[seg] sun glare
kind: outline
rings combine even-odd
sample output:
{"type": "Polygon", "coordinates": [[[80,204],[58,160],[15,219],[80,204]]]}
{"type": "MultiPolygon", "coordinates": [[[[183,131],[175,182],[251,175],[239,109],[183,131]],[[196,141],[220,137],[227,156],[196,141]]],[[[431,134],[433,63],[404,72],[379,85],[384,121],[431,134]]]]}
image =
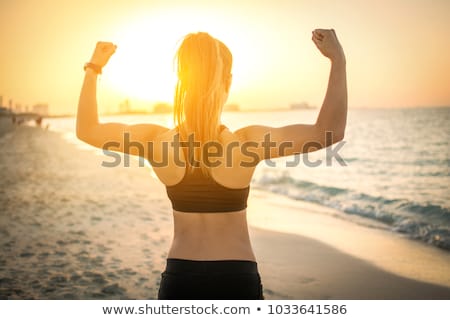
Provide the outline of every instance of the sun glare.
{"type": "Polygon", "coordinates": [[[105,73],[111,87],[119,93],[129,98],[152,101],[171,101],[175,80],[175,76],[173,68],[173,58],[175,50],[175,41],[173,41],[173,35],[161,31],[154,20],[150,20],[132,24],[121,31],[114,41],[118,47],[105,73]]]}
{"type": "Polygon", "coordinates": [[[233,73],[233,90],[240,87],[244,88],[257,74],[258,62],[252,54],[255,48],[250,48],[250,42],[246,40],[246,35],[239,31],[239,24],[236,20],[232,25],[230,18],[225,16],[219,17],[215,14],[209,14],[199,9],[192,8],[186,9],[182,9],[163,12],[143,13],[139,16],[130,18],[131,23],[119,27],[113,40],[118,47],[116,52],[105,71],[105,83],[114,94],[123,98],[136,99],[152,102],[172,102],[176,77],[174,67],[174,56],[178,45],[183,36],[190,32],[205,31],[221,40],[231,49],[234,58],[233,73]]]}

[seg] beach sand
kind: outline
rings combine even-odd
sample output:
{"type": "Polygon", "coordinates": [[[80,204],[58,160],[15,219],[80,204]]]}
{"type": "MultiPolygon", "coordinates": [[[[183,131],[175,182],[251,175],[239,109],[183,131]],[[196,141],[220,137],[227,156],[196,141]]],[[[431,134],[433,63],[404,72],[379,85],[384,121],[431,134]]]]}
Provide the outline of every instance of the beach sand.
{"type": "MultiPolygon", "coordinates": [[[[290,261],[299,267],[298,273],[293,265],[290,270],[314,281],[323,281],[327,279],[328,283],[339,283],[335,288],[345,288],[348,293],[336,291],[329,295],[334,298],[347,297],[354,299],[366,297],[371,299],[377,297],[396,298],[415,298],[448,297],[450,286],[450,253],[422,242],[409,239],[402,235],[391,231],[382,225],[378,225],[372,221],[368,224],[365,218],[350,216],[336,210],[307,202],[294,200],[287,197],[253,189],[252,196],[249,200],[248,217],[249,225],[278,232],[271,240],[263,243],[272,243],[272,246],[261,246],[257,239],[258,231],[253,238],[255,250],[263,265],[265,259],[271,260],[271,254],[279,261],[290,261]],[[414,291],[419,282],[434,284],[445,290],[427,291],[414,291]],[[406,278],[416,281],[416,284],[406,281],[406,278]],[[280,243],[279,248],[272,248],[276,243],[280,243]],[[291,240],[280,241],[284,237],[291,240]],[[393,285],[395,289],[385,286],[393,285]],[[381,280],[384,275],[387,280],[381,280]]],[[[284,287],[285,291],[292,292],[295,296],[304,291],[298,286],[302,283],[301,279],[293,282],[296,288],[291,291],[284,287]]],[[[266,280],[271,276],[273,270],[267,273],[266,280]]]]}
{"type": "MultiPolygon", "coordinates": [[[[68,143],[61,134],[23,125],[0,137],[0,281],[0,299],[155,299],[172,235],[171,207],[162,184],[155,179],[149,167],[139,167],[136,159],[131,160],[130,167],[105,168],[101,165],[102,161],[111,161],[102,152],[68,143]]],[[[450,299],[449,253],[424,245],[416,246],[414,241],[394,236],[383,230],[373,230],[340,218],[339,213],[309,203],[274,197],[260,190],[252,190],[249,205],[250,232],[263,282],[265,298],[273,299],[450,299]]]]}
{"type": "Polygon", "coordinates": [[[316,240],[306,237],[252,228],[252,238],[255,251],[257,255],[259,268],[265,289],[266,298],[271,299],[407,299],[450,299],[450,287],[435,285],[411,279],[385,271],[364,260],[354,257],[316,240]]]}
{"type": "Polygon", "coordinates": [[[4,134],[13,130],[14,130],[15,127],[12,122],[12,118],[9,115],[7,116],[0,114],[0,137],[4,134]]]}

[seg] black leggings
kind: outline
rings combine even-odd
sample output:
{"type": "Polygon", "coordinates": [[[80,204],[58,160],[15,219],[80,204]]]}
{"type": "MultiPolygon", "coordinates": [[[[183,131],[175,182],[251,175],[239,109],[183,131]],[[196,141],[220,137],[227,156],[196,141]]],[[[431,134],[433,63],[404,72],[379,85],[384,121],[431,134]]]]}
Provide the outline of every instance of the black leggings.
{"type": "Polygon", "coordinates": [[[178,300],[195,300],[199,299],[204,300],[250,300],[263,299],[263,291],[260,277],[257,267],[257,263],[252,261],[230,260],[208,261],[198,261],[168,258],[167,261],[166,269],[162,274],[160,288],[158,294],[158,299],[165,300],[171,299],[178,300]]]}

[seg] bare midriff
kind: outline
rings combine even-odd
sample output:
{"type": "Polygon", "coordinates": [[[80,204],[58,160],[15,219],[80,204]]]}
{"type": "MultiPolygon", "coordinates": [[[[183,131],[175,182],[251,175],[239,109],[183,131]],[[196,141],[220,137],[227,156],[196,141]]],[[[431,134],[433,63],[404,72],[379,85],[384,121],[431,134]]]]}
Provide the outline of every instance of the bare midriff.
{"type": "Polygon", "coordinates": [[[246,210],[221,213],[204,213],[182,212],[174,210],[174,236],[172,245],[169,251],[168,258],[173,258],[193,260],[240,260],[255,261],[255,257],[251,245],[248,230],[246,215],[246,210]]]}

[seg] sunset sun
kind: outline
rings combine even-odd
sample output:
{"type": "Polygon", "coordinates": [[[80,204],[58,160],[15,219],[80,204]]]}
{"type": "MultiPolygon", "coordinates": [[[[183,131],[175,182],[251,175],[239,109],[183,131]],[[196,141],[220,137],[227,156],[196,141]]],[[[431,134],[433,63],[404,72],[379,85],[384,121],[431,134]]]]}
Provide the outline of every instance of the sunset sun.
{"type": "Polygon", "coordinates": [[[130,19],[131,23],[119,25],[112,41],[117,45],[117,49],[104,73],[104,85],[114,92],[115,96],[152,102],[171,102],[173,98],[174,88],[176,81],[174,62],[175,53],[181,39],[190,32],[206,31],[225,42],[230,48],[233,54],[233,79],[232,92],[244,88],[258,76],[258,71],[264,63],[262,55],[253,55],[256,49],[251,47],[251,43],[246,40],[246,34],[238,31],[237,21],[234,25],[229,26],[226,19],[211,19],[210,15],[197,11],[193,12],[194,18],[189,14],[173,11],[167,14],[163,13],[156,15],[144,15],[130,19]]]}

